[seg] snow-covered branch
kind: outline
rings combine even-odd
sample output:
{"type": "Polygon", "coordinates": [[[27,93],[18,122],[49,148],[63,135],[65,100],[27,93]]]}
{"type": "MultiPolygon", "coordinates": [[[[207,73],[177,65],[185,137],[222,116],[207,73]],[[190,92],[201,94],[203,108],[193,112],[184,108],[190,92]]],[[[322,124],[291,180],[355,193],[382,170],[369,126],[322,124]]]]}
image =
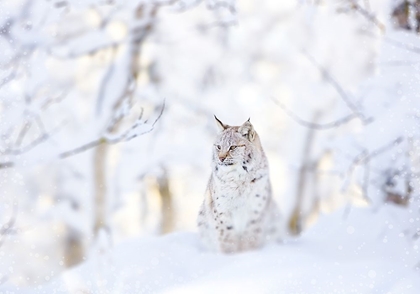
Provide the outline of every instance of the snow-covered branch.
{"type": "Polygon", "coordinates": [[[128,130],[120,134],[113,136],[107,133],[97,139],[73,149],[63,152],[58,155],[59,158],[65,158],[79,154],[88,150],[96,147],[102,144],[116,144],[129,141],[139,136],[152,132],[156,124],[161,118],[165,107],[165,103],[164,103],[157,117],[151,124],[141,118],[143,113],[139,117],[128,130]]]}

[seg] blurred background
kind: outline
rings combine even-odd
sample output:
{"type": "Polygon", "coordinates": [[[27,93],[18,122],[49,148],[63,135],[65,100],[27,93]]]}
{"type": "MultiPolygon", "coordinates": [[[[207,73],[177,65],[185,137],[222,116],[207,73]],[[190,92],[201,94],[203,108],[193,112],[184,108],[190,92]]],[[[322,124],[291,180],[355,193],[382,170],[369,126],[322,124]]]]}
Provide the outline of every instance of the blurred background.
{"type": "Polygon", "coordinates": [[[420,165],[420,39],[420,1],[416,0],[219,0],[1,0],[0,5],[0,283],[7,281],[21,285],[34,285],[88,259],[90,248],[100,239],[112,246],[129,238],[164,234],[179,230],[196,230],[195,220],[210,173],[212,143],[217,131],[213,114],[229,125],[240,125],[250,117],[268,156],[274,193],[292,237],[297,236],[315,222],[318,216],[344,207],[347,211],[356,206],[370,206],[373,212],[385,205],[396,205],[404,211],[399,228],[406,239],[418,240],[420,236],[420,206],[418,178],[420,165]]]}

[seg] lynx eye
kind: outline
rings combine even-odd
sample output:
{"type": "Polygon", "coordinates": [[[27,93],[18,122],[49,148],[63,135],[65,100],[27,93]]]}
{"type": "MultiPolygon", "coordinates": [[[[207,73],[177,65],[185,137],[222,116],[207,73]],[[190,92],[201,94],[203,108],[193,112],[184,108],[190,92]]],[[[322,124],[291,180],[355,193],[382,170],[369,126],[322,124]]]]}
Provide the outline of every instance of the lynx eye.
{"type": "Polygon", "coordinates": [[[236,149],[238,147],[234,145],[233,145],[231,146],[230,147],[230,151],[232,151],[236,149]]]}
{"type": "Polygon", "coordinates": [[[215,145],[216,148],[219,152],[221,150],[221,146],[219,145],[215,145]]]}

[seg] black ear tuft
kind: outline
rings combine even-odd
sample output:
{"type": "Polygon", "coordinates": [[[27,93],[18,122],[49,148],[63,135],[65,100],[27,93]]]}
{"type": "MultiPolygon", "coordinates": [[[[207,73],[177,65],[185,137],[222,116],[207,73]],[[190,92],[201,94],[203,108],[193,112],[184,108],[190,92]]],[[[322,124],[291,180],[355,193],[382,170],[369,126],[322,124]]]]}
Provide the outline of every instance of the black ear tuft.
{"type": "Polygon", "coordinates": [[[228,128],[230,126],[223,124],[214,114],[214,117],[216,121],[218,128],[219,126],[220,131],[222,131],[228,128]]]}

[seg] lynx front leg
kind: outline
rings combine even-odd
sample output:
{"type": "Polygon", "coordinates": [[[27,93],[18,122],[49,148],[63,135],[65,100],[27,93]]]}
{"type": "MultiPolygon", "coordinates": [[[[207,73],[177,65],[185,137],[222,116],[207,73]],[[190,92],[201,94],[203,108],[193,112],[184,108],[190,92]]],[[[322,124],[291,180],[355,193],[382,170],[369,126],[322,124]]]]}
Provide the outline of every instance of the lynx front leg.
{"type": "Polygon", "coordinates": [[[240,251],[238,239],[233,233],[227,233],[226,234],[224,230],[221,230],[220,233],[219,237],[219,241],[220,251],[224,253],[232,253],[240,251]]]}
{"type": "Polygon", "coordinates": [[[234,227],[231,224],[230,219],[227,214],[221,212],[214,218],[215,222],[215,231],[217,234],[217,238],[219,245],[220,251],[226,253],[230,253],[238,251],[238,239],[235,233],[234,227]]]}

